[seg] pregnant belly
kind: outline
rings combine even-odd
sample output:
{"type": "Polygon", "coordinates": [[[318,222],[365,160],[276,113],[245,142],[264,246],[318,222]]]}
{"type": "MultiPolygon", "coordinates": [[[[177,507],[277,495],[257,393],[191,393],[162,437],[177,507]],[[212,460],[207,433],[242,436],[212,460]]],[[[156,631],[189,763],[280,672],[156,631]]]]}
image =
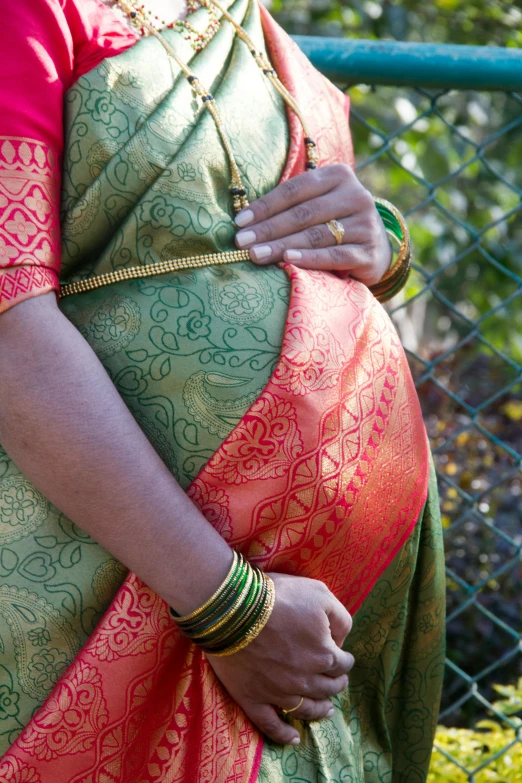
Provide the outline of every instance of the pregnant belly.
{"type": "Polygon", "coordinates": [[[277,267],[260,268],[248,262],[221,267],[210,267],[135,281],[126,281],[62,300],[61,308],[94,349],[144,432],[182,486],[186,488],[241,418],[268,381],[279,358],[288,306],[290,287],[287,275],[277,267]]]}

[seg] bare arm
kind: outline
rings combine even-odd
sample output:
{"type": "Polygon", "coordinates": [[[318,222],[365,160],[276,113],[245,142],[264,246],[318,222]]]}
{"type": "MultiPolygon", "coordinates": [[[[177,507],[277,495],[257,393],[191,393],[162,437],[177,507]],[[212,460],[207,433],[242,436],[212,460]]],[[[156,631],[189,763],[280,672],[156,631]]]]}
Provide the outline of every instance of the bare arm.
{"type": "Polygon", "coordinates": [[[93,351],[77,330],[58,309],[54,293],[20,303],[0,316],[0,442],[20,469],[46,497],[83,529],[132,570],[180,613],[190,612],[204,602],[225,577],[232,558],[231,550],[184,493],[140,429],[93,351]]]}
{"type": "MultiPolygon", "coordinates": [[[[0,442],[24,474],[62,511],[131,569],[171,605],[184,615],[202,604],[224,579],[232,561],[232,551],[187,497],[141,431],[90,346],[58,308],[53,293],[22,302],[0,316],[0,442]]],[[[325,586],[315,580],[274,574],[277,601],[267,626],[251,645],[227,659],[208,657],[218,677],[253,722],[277,743],[299,742],[297,730],[280,719],[273,705],[292,707],[304,695],[303,704],[294,716],[313,720],[331,714],[330,697],[345,688],[353,657],[339,648],[351,625],[351,617],[325,586]]]]}

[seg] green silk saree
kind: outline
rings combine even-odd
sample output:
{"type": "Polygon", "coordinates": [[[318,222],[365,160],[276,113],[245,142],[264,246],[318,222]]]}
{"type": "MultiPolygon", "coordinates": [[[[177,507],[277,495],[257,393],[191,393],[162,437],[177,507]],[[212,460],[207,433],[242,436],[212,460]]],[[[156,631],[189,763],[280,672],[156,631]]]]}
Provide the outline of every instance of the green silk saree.
{"type": "MultiPolygon", "coordinates": [[[[189,87],[155,40],[146,39],[82,77],[67,93],[62,228],[64,283],[136,264],[232,249],[235,229],[230,213],[228,164],[210,115],[196,108],[189,87]]],[[[123,282],[63,300],[60,306],[97,354],[138,423],[182,487],[187,489],[266,387],[280,358],[290,295],[290,280],[284,269],[245,262],[123,282]]],[[[356,657],[349,688],[333,700],[336,710],[333,720],[298,725],[303,741],[298,748],[281,748],[265,742],[256,773],[259,783],[422,783],[426,778],[439,703],[444,657],[444,592],[442,546],[435,480],[431,472],[427,499],[413,529],[358,608],[346,647],[356,657]]],[[[22,476],[5,452],[0,451],[0,748],[5,754],[91,636],[124,580],[127,570],[55,508],[22,476]]],[[[291,134],[284,105],[228,25],[223,25],[211,43],[197,56],[179,33],[167,30],[166,35],[216,97],[251,201],[276,186],[287,166],[291,134]]],[[[245,0],[235,0],[229,8],[262,50],[264,38],[258,6],[245,0]]],[[[209,498],[208,519],[220,518],[219,498],[209,498]]],[[[204,26],[206,10],[199,10],[194,21],[204,26]]]]}

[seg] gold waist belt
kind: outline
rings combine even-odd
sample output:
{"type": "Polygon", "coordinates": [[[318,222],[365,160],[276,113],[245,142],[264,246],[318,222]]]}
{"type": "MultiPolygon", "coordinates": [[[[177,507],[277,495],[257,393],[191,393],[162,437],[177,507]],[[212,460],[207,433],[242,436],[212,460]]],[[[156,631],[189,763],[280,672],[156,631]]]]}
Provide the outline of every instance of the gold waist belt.
{"type": "Polygon", "coordinates": [[[245,250],[235,250],[216,253],[168,260],[146,266],[128,267],[60,286],[60,298],[89,291],[121,281],[144,278],[188,269],[197,268],[213,265],[220,265],[250,260],[249,252],[245,250]]]}

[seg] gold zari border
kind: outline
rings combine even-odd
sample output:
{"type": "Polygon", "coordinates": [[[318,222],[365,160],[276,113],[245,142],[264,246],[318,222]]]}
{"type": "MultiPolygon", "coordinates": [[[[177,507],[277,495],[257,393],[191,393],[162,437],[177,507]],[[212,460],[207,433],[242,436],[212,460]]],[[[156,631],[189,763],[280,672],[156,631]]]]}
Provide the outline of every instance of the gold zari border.
{"type": "Polygon", "coordinates": [[[183,258],[171,259],[151,265],[134,267],[128,267],[88,278],[68,284],[60,285],[60,298],[97,289],[120,281],[143,278],[189,269],[213,265],[220,265],[250,260],[249,252],[245,250],[235,250],[183,258]]]}

